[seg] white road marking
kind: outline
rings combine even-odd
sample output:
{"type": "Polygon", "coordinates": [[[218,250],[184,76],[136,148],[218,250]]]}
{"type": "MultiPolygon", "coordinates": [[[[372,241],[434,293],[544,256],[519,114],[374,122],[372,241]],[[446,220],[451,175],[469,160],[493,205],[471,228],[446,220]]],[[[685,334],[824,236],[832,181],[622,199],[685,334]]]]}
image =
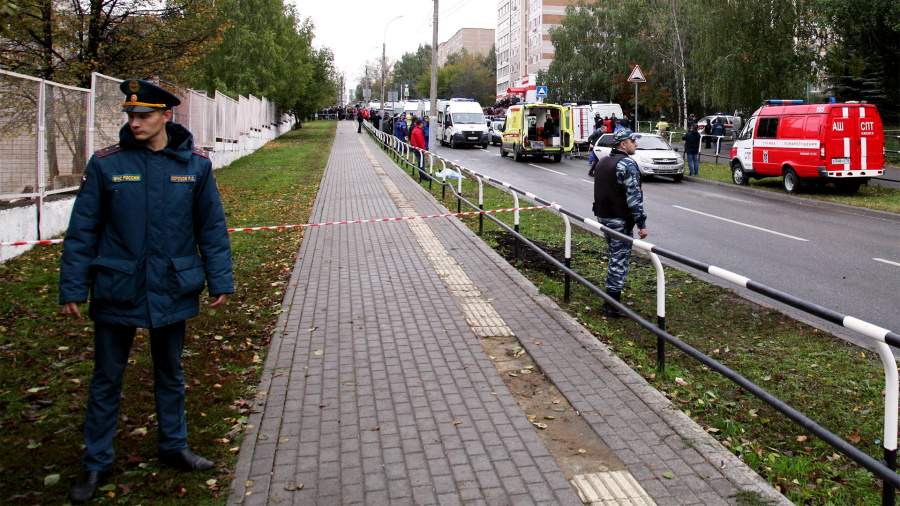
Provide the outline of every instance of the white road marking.
{"type": "Polygon", "coordinates": [[[564,176],[567,175],[566,173],[550,169],[534,164],[529,163],[528,165],[533,167],[553,173],[564,176]]]}
{"type": "Polygon", "coordinates": [[[581,179],[581,181],[592,184],[594,184],[594,181],[591,180],[581,179]]]}
{"type": "Polygon", "coordinates": [[[900,263],[880,258],[873,258],[873,260],[895,266],[900,267],[900,263]]]}
{"type": "Polygon", "coordinates": [[[806,239],[791,235],[786,234],[761,227],[744,223],[695,210],[676,205],[673,205],[675,208],[701,215],[738,225],[765,232],[791,239],[804,242],[810,242],[806,239]]]}
{"type": "Polygon", "coordinates": [[[755,202],[729,196],[712,193],[697,191],[689,191],[689,193],[699,196],[703,198],[709,197],[748,204],[755,204],[755,202]]]}

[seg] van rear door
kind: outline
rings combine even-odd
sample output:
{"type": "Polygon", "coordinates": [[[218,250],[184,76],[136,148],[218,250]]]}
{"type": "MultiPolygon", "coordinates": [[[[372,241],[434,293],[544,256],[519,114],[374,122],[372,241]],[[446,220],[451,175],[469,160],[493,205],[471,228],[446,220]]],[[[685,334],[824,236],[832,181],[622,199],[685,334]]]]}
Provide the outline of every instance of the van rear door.
{"type": "Polygon", "coordinates": [[[836,105],[831,108],[830,115],[830,123],[826,127],[826,166],[828,171],[848,171],[860,167],[860,148],[859,143],[853,141],[859,138],[858,107],[849,105],[836,105]]]}
{"type": "Polygon", "coordinates": [[[863,170],[882,170],[885,162],[884,155],[884,131],[881,119],[876,107],[872,105],[865,104],[859,106],[859,131],[860,163],[859,168],[863,170]]]}

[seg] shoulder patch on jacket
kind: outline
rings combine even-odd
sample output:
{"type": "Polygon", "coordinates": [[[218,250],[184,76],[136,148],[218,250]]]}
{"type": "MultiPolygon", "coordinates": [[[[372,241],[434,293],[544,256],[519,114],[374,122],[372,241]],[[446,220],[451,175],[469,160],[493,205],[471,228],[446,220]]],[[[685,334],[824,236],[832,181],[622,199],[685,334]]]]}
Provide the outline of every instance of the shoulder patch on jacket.
{"type": "Polygon", "coordinates": [[[95,152],[94,155],[98,158],[102,158],[108,156],[117,152],[121,151],[122,147],[118,144],[114,144],[104,148],[95,152]]]}
{"type": "Polygon", "coordinates": [[[209,158],[209,153],[206,149],[200,148],[193,148],[193,153],[204,158],[209,158]]]}

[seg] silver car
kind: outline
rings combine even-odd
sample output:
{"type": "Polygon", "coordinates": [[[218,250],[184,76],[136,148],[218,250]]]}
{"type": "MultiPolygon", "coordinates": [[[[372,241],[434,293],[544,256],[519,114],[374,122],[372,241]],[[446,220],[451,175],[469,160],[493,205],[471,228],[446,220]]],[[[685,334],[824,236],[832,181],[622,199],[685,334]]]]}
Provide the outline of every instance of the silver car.
{"type": "MultiPolygon", "coordinates": [[[[637,134],[637,151],[631,156],[637,163],[642,174],[646,176],[664,175],[672,177],[677,183],[683,179],[684,171],[684,162],[680,154],[659,135],[647,134],[637,134]]],[[[599,158],[608,156],[614,143],[614,134],[604,134],[597,141],[593,149],[595,154],[599,158]]]]}

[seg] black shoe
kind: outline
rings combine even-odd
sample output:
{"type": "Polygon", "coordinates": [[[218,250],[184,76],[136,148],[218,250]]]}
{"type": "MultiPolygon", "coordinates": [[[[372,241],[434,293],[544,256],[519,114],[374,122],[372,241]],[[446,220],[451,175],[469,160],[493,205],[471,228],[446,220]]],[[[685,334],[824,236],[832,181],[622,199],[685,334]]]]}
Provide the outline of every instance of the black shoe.
{"type": "MultiPolygon", "coordinates": [[[[603,308],[603,312],[605,316],[612,318],[617,318],[622,317],[625,315],[617,308],[608,302],[604,302],[603,308]]],[[[607,290],[607,294],[611,296],[617,302],[621,300],[621,292],[614,292],[607,290]]]]}
{"type": "Polygon", "coordinates": [[[83,471],[76,483],[71,488],[69,496],[72,502],[79,503],[85,502],[92,499],[96,491],[102,484],[106,477],[106,473],[97,471],[83,471]]]}
{"type": "Polygon", "coordinates": [[[190,449],[186,448],[177,452],[169,453],[160,453],[159,458],[162,465],[186,471],[202,471],[210,469],[214,467],[214,463],[206,458],[195,454],[190,449]]]}

